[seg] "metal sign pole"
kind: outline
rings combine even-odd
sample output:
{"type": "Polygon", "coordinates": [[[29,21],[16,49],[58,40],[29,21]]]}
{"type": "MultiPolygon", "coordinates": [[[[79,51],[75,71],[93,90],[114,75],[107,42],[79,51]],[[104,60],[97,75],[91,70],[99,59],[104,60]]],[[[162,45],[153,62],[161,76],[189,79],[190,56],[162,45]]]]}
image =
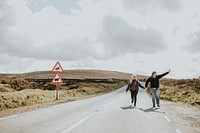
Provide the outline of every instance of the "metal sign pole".
{"type": "Polygon", "coordinates": [[[63,82],[59,75],[59,72],[64,72],[64,71],[59,61],[57,61],[52,70],[52,72],[56,72],[56,74],[53,79],[52,82],[52,84],[56,84],[55,97],[56,100],[60,99],[59,98],[59,84],[63,83],[63,82]]]}
{"type": "Polygon", "coordinates": [[[60,99],[59,98],[59,87],[57,83],[56,85],[56,100],[60,99]]]}

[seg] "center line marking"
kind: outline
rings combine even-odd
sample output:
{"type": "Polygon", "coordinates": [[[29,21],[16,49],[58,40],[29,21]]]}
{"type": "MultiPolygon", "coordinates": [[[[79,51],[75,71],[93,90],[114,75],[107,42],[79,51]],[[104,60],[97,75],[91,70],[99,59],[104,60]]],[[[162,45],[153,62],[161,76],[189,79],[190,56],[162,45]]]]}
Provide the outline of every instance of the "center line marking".
{"type": "Polygon", "coordinates": [[[171,122],[171,120],[166,116],[163,117],[169,122],[171,122]]]}
{"type": "MultiPolygon", "coordinates": [[[[66,133],[72,130],[78,126],[82,124],[86,121],[92,117],[99,112],[95,112],[90,115],[85,117],[76,123],[72,125],[72,126],[61,132],[62,133],[66,133]]],[[[97,110],[101,111],[106,108],[110,105],[112,104],[121,97],[123,96],[120,94],[119,95],[121,96],[119,96],[110,102],[104,105],[102,108],[101,108],[97,110]]]]}
{"type": "Polygon", "coordinates": [[[78,122],[73,125],[67,129],[61,132],[62,133],[66,133],[72,130],[76,127],[80,125],[86,121],[87,120],[94,116],[97,112],[94,112],[94,113],[86,117],[85,117],[78,122]]]}
{"type": "Polygon", "coordinates": [[[174,130],[177,132],[175,133],[183,133],[178,129],[174,130]]]}

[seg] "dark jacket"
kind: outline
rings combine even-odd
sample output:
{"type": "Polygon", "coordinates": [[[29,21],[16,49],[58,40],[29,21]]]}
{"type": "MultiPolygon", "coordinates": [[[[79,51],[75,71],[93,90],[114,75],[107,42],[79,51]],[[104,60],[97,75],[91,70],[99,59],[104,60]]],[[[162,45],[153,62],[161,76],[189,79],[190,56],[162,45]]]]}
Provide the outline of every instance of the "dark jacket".
{"type": "MultiPolygon", "coordinates": [[[[145,87],[141,85],[139,81],[136,82],[138,82],[137,85],[136,91],[138,91],[139,87],[143,88],[144,90],[145,88],[145,87]]],[[[130,89],[131,87],[131,83],[129,83],[126,90],[127,91],[132,90],[130,89]]]]}
{"type": "Polygon", "coordinates": [[[145,84],[145,87],[147,87],[150,81],[150,84],[151,88],[159,88],[159,81],[162,77],[166,76],[169,72],[167,72],[160,75],[157,75],[156,78],[153,78],[152,76],[148,78],[145,84]]]}

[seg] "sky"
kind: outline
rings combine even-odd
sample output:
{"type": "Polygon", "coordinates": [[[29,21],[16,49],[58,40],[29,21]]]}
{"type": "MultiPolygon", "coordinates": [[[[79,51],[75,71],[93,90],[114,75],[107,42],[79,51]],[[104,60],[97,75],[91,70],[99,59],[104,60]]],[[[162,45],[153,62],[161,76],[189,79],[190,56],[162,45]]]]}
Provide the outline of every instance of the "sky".
{"type": "Polygon", "coordinates": [[[156,71],[161,74],[171,68],[172,71],[168,77],[173,78],[194,78],[200,76],[200,0],[106,0],[16,0],[0,0],[0,73],[20,73],[36,71],[51,70],[56,61],[60,61],[65,70],[78,69],[95,69],[117,71],[133,73],[145,75],[150,75],[152,71],[156,71]]]}

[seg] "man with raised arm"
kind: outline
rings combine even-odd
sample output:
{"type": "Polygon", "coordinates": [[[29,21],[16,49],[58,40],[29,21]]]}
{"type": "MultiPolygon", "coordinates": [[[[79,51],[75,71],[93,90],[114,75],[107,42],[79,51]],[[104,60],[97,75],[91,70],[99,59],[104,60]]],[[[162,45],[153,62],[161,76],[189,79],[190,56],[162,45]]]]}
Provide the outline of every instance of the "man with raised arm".
{"type": "Polygon", "coordinates": [[[150,83],[152,98],[153,106],[154,110],[156,107],[155,103],[156,103],[158,108],[160,108],[160,94],[159,81],[160,79],[170,73],[171,70],[170,70],[167,72],[159,75],[158,76],[156,71],[152,72],[151,78],[150,76],[146,81],[145,86],[146,89],[148,85],[150,83]]]}

